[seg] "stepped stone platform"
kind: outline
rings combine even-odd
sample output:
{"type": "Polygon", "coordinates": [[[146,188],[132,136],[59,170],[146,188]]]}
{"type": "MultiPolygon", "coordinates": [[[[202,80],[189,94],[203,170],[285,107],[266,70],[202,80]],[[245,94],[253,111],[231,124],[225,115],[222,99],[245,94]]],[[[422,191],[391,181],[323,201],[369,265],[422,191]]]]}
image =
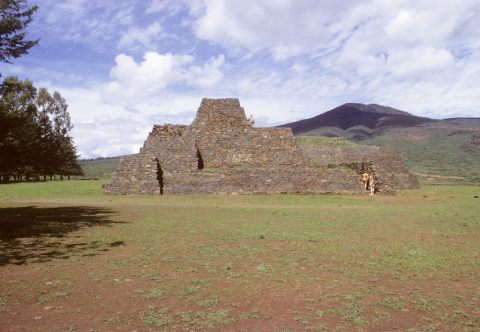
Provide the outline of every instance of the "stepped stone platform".
{"type": "Polygon", "coordinates": [[[336,147],[321,145],[299,145],[290,128],[253,128],[248,121],[238,99],[208,99],[204,98],[191,125],[155,125],[137,156],[122,156],[118,169],[114,173],[110,183],[105,186],[104,195],[127,194],[150,194],[154,195],[171,194],[229,194],[284,193],[325,194],[329,193],[352,194],[363,192],[361,175],[367,168],[376,171],[379,182],[379,191],[393,195],[397,188],[420,188],[415,175],[409,174],[399,154],[393,149],[370,147],[336,147]],[[314,163],[329,165],[323,168],[314,167],[314,163]]]}
{"type": "Polygon", "coordinates": [[[381,192],[391,191],[394,189],[418,189],[420,186],[417,177],[409,172],[401,157],[396,149],[371,146],[356,146],[352,147],[344,146],[316,145],[301,145],[305,153],[313,162],[333,168],[345,167],[362,175],[365,170],[373,170],[377,178],[377,186],[381,192]]]}

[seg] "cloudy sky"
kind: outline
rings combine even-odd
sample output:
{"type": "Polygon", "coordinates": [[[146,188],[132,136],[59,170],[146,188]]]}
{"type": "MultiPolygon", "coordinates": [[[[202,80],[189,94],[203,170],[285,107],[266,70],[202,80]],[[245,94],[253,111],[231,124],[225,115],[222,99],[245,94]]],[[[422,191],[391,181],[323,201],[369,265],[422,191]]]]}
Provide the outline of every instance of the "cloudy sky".
{"type": "Polygon", "coordinates": [[[421,116],[435,118],[480,117],[480,2],[475,0],[133,0],[28,0],[29,6],[38,5],[39,9],[28,29],[28,38],[41,38],[40,45],[21,58],[14,60],[14,65],[0,64],[2,76],[12,75],[33,80],[35,87],[47,87],[50,92],[57,91],[65,98],[75,127],[71,133],[83,159],[136,153],[155,123],[190,124],[203,98],[239,98],[248,115],[253,113],[259,126],[272,126],[315,116],[347,102],[372,103],[389,106],[421,116]]]}

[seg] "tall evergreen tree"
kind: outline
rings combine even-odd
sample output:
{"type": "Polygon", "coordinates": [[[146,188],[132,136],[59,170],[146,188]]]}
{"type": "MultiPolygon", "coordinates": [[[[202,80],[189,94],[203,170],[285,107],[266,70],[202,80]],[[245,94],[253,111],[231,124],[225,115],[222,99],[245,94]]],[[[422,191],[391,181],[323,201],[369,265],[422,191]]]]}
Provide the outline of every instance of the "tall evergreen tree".
{"type": "Polygon", "coordinates": [[[39,39],[33,41],[25,40],[25,32],[23,32],[32,20],[32,14],[39,8],[35,6],[28,8],[25,0],[0,0],[0,62],[13,63],[8,60],[14,58],[18,58],[23,55],[28,53],[28,50],[38,44],[39,39]]]}
{"type": "Polygon", "coordinates": [[[63,180],[61,172],[67,162],[66,156],[73,147],[71,137],[68,136],[68,132],[73,128],[69,114],[67,110],[68,106],[65,100],[56,90],[52,96],[45,88],[41,88],[38,93],[36,103],[39,109],[39,116],[42,135],[41,139],[42,143],[42,168],[45,180],[46,175],[60,174],[63,180]]]}
{"type": "Polygon", "coordinates": [[[61,177],[62,180],[65,175],[70,181],[70,176],[83,176],[84,172],[78,161],[79,156],[78,156],[76,147],[74,145],[72,140],[69,136],[68,139],[64,140],[61,149],[61,154],[62,160],[61,165],[57,172],[61,177]]]}
{"type": "Polygon", "coordinates": [[[11,176],[16,180],[24,176],[28,179],[33,176],[43,175],[44,182],[47,176],[51,177],[56,174],[62,176],[83,175],[83,171],[78,162],[78,156],[72,139],[67,133],[73,128],[65,99],[58,92],[54,92],[53,96],[44,88],[37,90],[29,80],[19,81],[17,77],[7,77],[0,86],[0,175],[7,179],[11,176]]]}
{"type": "Polygon", "coordinates": [[[6,77],[0,88],[0,172],[5,176],[13,175],[15,179],[24,175],[28,177],[32,175],[35,171],[35,166],[39,134],[39,128],[37,124],[37,108],[35,104],[36,90],[31,81],[27,80],[23,81],[19,81],[17,77],[6,77]]]}

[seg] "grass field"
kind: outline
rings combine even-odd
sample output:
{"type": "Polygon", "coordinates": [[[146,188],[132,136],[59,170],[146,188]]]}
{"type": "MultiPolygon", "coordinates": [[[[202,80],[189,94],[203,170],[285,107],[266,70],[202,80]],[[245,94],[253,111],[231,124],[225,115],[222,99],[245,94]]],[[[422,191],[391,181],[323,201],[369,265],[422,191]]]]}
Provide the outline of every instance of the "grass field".
{"type": "Polygon", "coordinates": [[[79,162],[84,172],[83,178],[95,178],[97,177],[101,179],[110,179],[114,171],[118,168],[119,162],[121,157],[104,158],[101,158],[93,160],[83,160],[79,162]]]}
{"type": "Polygon", "coordinates": [[[480,186],[427,186],[417,190],[401,191],[395,196],[341,195],[167,196],[103,196],[101,186],[106,180],[8,184],[0,186],[0,322],[3,331],[337,331],[480,331],[480,210],[480,186]]]}
{"type": "Polygon", "coordinates": [[[322,145],[341,146],[360,146],[360,145],[347,140],[343,137],[334,137],[314,136],[296,136],[297,140],[299,144],[303,145],[304,144],[322,145]]]}

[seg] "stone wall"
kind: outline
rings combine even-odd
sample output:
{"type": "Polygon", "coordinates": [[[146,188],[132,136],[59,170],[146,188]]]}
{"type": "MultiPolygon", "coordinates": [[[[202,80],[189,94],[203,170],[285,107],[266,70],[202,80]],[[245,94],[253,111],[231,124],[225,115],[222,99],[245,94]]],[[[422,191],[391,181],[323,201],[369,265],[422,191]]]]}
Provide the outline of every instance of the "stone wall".
{"type": "Polygon", "coordinates": [[[167,137],[172,136],[177,137],[182,136],[187,128],[187,126],[183,125],[177,125],[165,124],[164,126],[156,125],[154,125],[153,129],[149,136],[163,137],[167,137]]]}
{"type": "MultiPolygon", "coordinates": [[[[111,182],[105,186],[104,194],[162,194],[169,191],[164,188],[170,188],[173,182],[177,181],[176,177],[171,174],[174,174],[196,170],[198,166],[197,150],[195,146],[195,141],[181,136],[155,136],[155,134],[150,133],[138,155],[122,157],[118,168],[113,174],[111,182]]],[[[156,126],[156,127],[157,132],[167,132],[156,126]]]]}
{"type": "Polygon", "coordinates": [[[120,159],[119,168],[112,174],[111,182],[105,185],[104,195],[119,194],[161,194],[159,181],[158,180],[158,166],[155,156],[140,154],[138,155],[128,156],[124,156],[120,159]]]}
{"type": "Polygon", "coordinates": [[[381,172],[389,171],[387,172],[409,173],[401,157],[396,149],[371,146],[356,146],[352,147],[344,146],[316,145],[301,145],[301,146],[305,153],[311,160],[321,164],[342,164],[354,162],[373,162],[374,169],[381,172]]]}
{"type": "Polygon", "coordinates": [[[290,166],[304,166],[308,167],[312,164],[305,155],[292,133],[290,128],[263,128],[241,127],[222,127],[206,130],[192,131],[191,135],[195,140],[204,162],[206,168],[212,168],[229,169],[235,167],[257,167],[255,168],[290,166]]]}
{"type": "Polygon", "coordinates": [[[109,184],[105,186],[104,194],[222,194],[291,193],[358,193],[363,191],[359,170],[371,167],[376,171],[382,191],[386,193],[395,193],[395,188],[402,186],[401,181],[408,182],[407,187],[411,185],[410,174],[396,152],[377,148],[337,148],[328,146],[308,145],[299,145],[290,128],[253,128],[246,119],[245,112],[237,99],[203,99],[195,119],[190,126],[174,125],[154,126],[138,155],[123,157],[109,184]],[[312,167],[313,162],[320,164],[333,164],[331,168],[322,169],[312,167]]]}
{"type": "Polygon", "coordinates": [[[298,166],[310,167],[311,163],[301,149],[290,128],[253,128],[247,118],[244,110],[237,99],[204,99],[199,108],[195,119],[182,136],[193,138],[204,162],[205,168],[229,169],[235,167],[261,167],[298,166]]]}
{"type": "Polygon", "coordinates": [[[310,169],[283,168],[267,170],[263,169],[241,170],[232,171],[231,175],[226,177],[219,182],[219,188],[224,191],[243,194],[254,193],[270,193],[274,194],[283,193],[343,193],[353,194],[361,192],[363,189],[362,185],[357,175],[337,169],[329,169],[323,170],[310,168],[310,169]]]}
{"type": "Polygon", "coordinates": [[[378,186],[380,191],[389,192],[393,192],[395,188],[402,189],[413,189],[420,188],[419,182],[415,175],[409,173],[408,169],[396,149],[377,147],[362,146],[358,147],[331,146],[327,145],[301,145],[306,155],[314,162],[332,167],[341,166],[347,167],[360,174],[369,170],[373,170],[377,177],[378,186]]]}
{"type": "Polygon", "coordinates": [[[149,135],[142,149],[140,149],[140,155],[149,155],[153,156],[158,160],[164,171],[175,171],[194,170],[198,168],[197,149],[195,145],[195,140],[191,138],[180,136],[182,137],[169,136],[171,137],[160,137],[149,135]]]}
{"type": "MultiPolygon", "coordinates": [[[[337,169],[289,169],[257,169],[247,170],[243,169],[221,170],[202,170],[179,172],[163,171],[163,193],[174,194],[250,194],[267,193],[271,194],[288,193],[318,194],[322,193],[353,194],[362,192],[363,188],[358,175],[337,169]]],[[[143,179],[133,172],[129,174],[133,180],[135,174],[140,181],[136,182],[124,177],[125,181],[119,181],[123,185],[113,193],[111,185],[105,190],[105,194],[160,194],[160,187],[151,186],[150,190],[138,191],[143,179]]],[[[120,178],[115,175],[112,179],[113,186],[120,178]]]]}
{"type": "Polygon", "coordinates": [[[238,99],[211,99],[203,98],[197,113],[196,117],[189,127],[192,129],[198,127],[202,128],[215,127],[215,128],[222,127],[252,127],[246,118],[244,109],[241,107],[238,99]]]}

